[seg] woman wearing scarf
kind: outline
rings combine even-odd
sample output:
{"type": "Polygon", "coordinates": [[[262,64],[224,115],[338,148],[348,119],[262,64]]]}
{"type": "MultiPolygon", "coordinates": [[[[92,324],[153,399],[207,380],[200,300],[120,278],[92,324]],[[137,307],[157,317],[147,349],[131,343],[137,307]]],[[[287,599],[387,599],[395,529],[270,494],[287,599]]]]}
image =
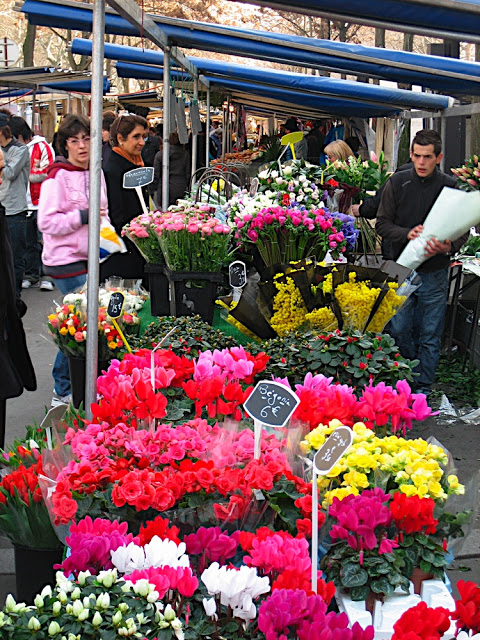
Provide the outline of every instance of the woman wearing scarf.
{"type": "MultiPolygon", "coordinates": [[[[141,153],[145,143],[144,138],[148,131],[148,122],[142,117],[134,114],[117,117],[110,128],[110,139],[113,149],[103,168],[107,189],[110,219],[116,231],[120,235],[124,225],[143,212],[142,206],[135,189],[124,189],[123,184],[123,175],[133,169],[144,166],[141,153]]],[[[145,261],[132,242],[124,238],[128,250],[127,253],[113,255],[101,265],[100,280],[103,281],[113,275],[129,278],[138,279],[144,276],[144,267],[145,261]]],[[[144,189],[145,202],[148,203],[148,192],[144,189]]]]}

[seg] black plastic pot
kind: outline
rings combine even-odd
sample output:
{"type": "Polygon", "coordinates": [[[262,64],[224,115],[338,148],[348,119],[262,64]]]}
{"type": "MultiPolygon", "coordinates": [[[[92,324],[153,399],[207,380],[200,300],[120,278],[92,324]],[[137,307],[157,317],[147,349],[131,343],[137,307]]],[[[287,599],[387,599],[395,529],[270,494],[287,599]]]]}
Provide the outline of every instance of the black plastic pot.
{"type": "Polygon", "coordinates": [[[28,605],[33,603],[35,596],[40,593],[44,586],[49,585],[53,586],[55,583],[55,575],[57,570],[53,568],[55,564],[62,563],[64,547],[60,547],[53,549],[41,549],[25,547],[20,545],[14,545],[14,550],[16,577],[16,598],[17,602],[24,602],[28,605]]]}

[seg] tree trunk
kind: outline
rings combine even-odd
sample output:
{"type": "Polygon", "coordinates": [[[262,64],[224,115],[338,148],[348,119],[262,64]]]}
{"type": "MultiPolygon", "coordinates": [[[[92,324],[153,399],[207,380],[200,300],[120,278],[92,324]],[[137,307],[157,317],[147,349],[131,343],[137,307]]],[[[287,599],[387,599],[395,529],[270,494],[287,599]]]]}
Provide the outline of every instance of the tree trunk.
{"type": "Polygon", "coordinates": [[[27,27],[25,37],[23,44],[23,67],[30,67],[34,66],[34,56],[36,33],[36,26],[29,23],[27,23],[27,27]]]}
{"type": "MultiPolygon", "coordinates": [[[[471,154],[477,154],[480,147],[480,114],[473,114],[471,118],[471,154]]],[[[480,45],[476,43],[475,48],[475,60],[480,62],[480,45]]],[[[480,102],[480,96],[472,96],[472,104],[480,102]]]]}
{"type": "MultiPolygon", "coordinates": [[[[413,52],[414,34],[408,33],[404,33],[403,38],[403,51],[413,52]]],[[[397,83],[399,89],[411,90],[412,86],[409,84],[401,83],[397,83]]]]}
{"type": "Polygon", "coordinates": [[[375,47],[384,48],[385,48],[385,29],[379,28],[375,28],[375,47]]]}

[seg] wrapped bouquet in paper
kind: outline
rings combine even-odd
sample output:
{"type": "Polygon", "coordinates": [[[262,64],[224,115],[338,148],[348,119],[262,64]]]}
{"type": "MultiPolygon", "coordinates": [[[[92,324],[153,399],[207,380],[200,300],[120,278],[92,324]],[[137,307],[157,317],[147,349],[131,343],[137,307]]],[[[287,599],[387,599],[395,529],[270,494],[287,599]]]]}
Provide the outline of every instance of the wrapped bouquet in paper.
{"type": "Polygon", "coordinates": [[[397,263],[413,270],[417,268],[430,257],[425,251],[425,247],[430,239],[435,238],[442,242],[446,240],[454,241],[480,222],[480,191],[466,192],[450,188],[444,187],[426,218],[423,231],[419,236],[409,242],[398,259],[397,263]]]}
{"type": "Polygon", "coordinates": [[[105,216],[102,215],[100,225],[100,262],[104,261],[111,255],[118,252],[125,253],[127,250],[123,241],[120,236],[118,236],[112,224],[107,220],[105,216]]]}
{"type": "Polygon", "coordinates": [[[390,263],[384,263],[380,268],[355,266],[347,264],[331,267],[321,266],[308,259],[294,263],[279,265],[264,273],[264,281],[252,278],[243,291],[239,301],[235,302],[230,298],[220,298],[219,303],[230,311],[227,320],[249,335],[262,339],[278,336],[282,337],[301,328],[321,333],[329,332],[338,329],[381,332],[387,323],[406,301],[417,285],[408,278],[403,283],[406,273],[402,268],[396,274],[390,263]]]}

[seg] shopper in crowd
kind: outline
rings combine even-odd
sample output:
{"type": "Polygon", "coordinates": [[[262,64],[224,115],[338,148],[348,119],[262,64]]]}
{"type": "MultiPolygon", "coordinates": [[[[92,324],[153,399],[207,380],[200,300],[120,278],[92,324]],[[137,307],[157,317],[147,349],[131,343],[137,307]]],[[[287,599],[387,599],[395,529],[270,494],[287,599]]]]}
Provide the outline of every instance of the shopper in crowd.
{"type": "MultiPolygon", "coordinates": [[[[175,204],[177,200],[185,197],[185,193],[188,192],[191,173],[191,163],[190,156],[182,144],[180,144],[177,132],[171,132],[169,139],[169,206],[175,204]]],[[[162,151],[156,154],[154,167],[155,171],[154,183],[156,188],[154,199],[155,203],[158,208],[162,208],[162,151]]]]}
{"type": "MultiPolygon", "coordinates": [[[[296,159],[302,159],[306,160],[308,155],[308,144],[304,136],[300,141],[294,144],[294,148],[295,154],[296,159]]],[[[292,117],[286,121],[284,126],[285,134],[288,134],[299,131],[299,127],[297,119],[292,117]]],[[[286,160],[292,160],[293,156],[289,145],[286,152],[286,160]]]]}
{"type": "MultiPolygon", "coordinates": [[[[440,241],[434,238],[428,241],[425,251],[428,258],[417,270],[422,284],[412,295],[407,305],[394,316],[388,326],[389,331],[395,339],[400,351],[405,358],[419,359],[418,371],[419,375],[415,382],[417,392],[430,394],[438,363],[447,301],[450,257],[465,243],[468,233],[454,242],[447,239],[440,241]]],[[[455,187],[456,179],[441,172],[437,166],[442,157],[442,142],[439,134],[433,130],[426,129],[418,132],[412,141],[411,154],[413,166],[410,170],[399,172],[390,177],[384,188],[377,216],[377,232],[388,241],[391,254],[384,257],[397,260],[407,243],[421,234],[425,219],[444,186],[455,187]]]]}
{"type": "Polygon", "coordinates": [[[338,160],[342,161],[346,161],[350,157],[355,155],[352,150],[345,141],[341,140],[336,140],[325,146],[324,152],[329,162],[333,163],[338,160]]]}
{"type": "Polygon", "coordinates": [[[160,142],[157,136],[153,134],[149,127],[144,138],[145,143],[141,153],[142,158],[145,166],[153,167],[154,163],[154,159],[159,150],[160,146],[160,142]]]}
{"type": "Polygon", "coordinates": [[[18,116],[12,116],[8,122],[13,135],[21,142],[27,145],[30,158],[30,168],[29,181],[27,189],[27,204],[28,210],[26,224],[26,239],[25,270],[21,288],[39,287],[44,291],[52,291],[55,287],[52,279],[48,276],[44,275],[41,258],[43,245],[42,240],[42,234],[38,231],[37,216],[39,198],[42,184],[47,176],[47,170],[54,160],[54,150],[42,135],[34,135],[28,123],[22,118],[18,116]]]}
{"type": "Polygon", "coordinates": [[[114,121],[116,116],[114,112],[109,110],[104,112],[102,118],[102,168],[104,167],[107,160],[112,152],[112,147],[110,143],[110,128],[114,121]]]}
{"type": "Polygon", "coordinates": [[[320,164],[320,155],[323,153],[325,136],[320,129],[322,124],[320,120],[313,121],[313,126],[309,133],[305,137],[308,147],[308,151],[307,160],[313,164],[318,165],[320,164]]]}
{"type": "Polygon", "coordinates": [[[22,284],[25,267],[27,216],[27,190],[29,178],[30,162],[28,147],[14,137],[10,128],[7,117],[4,113],[0,113],[0,144],[3,154],[0,169],[3,164],[2,183],[0,187],[0,202],[5,211],[7,225],[9,230],[14,263],[16,295],[21,298],[22,284]]]}
{"type": "Polygon", "coordinates": [[[350,136],[346,138],[345,139],[345,143],[349,146],[352,151],[354,156],[357,157],[359,153],[360,146],[360,140],[355,136],[350,136]]]}
{"type": "MultiPolygon", "coordinates": [[[[143,212],[142,205],[135,189],[127,189],[123,187],[123,178],[125,173],[144,165],[141,153],[144,146],[148,128],[147,120],[139,115],[131,114],[117,117],[110,129],[111,143],[113,148],[113,152],[103,168],[107,189],[110,219],[119,235],[124,225],[143,212]]],[[[127,252],[114,254],[101,265],[100,277],[102,281],[113,275],[137,279],[142,278],[143,274],[145,261],[132,242],[124,238],[127,248],[127,252]]],[[[148,207],[148,190],[143,189],[144,200],[148,207]]]]}
{"type": "MultiPolygon", "coordinates": [[[[72,114],[65,117],[58,129],[57,142],[58,152],[66,160],[52,164],[48,171],[47,179],[43,182],[38,209],[38,226],[43,235],[43,262],[45,274],[51,276],[62,295],[74,291],[86,283],[88,260],[89,180],[90,124],[87,117],[77,114],[72,114]]],[[[53,406],[61,402],[70,402],[71,394],[68,361],[65,355],[58,351],[53,370],[54,386],[53,406]]],[[[100,214],[107,217],[108,207],[105,182],[102,175],[100,214]]]]}

